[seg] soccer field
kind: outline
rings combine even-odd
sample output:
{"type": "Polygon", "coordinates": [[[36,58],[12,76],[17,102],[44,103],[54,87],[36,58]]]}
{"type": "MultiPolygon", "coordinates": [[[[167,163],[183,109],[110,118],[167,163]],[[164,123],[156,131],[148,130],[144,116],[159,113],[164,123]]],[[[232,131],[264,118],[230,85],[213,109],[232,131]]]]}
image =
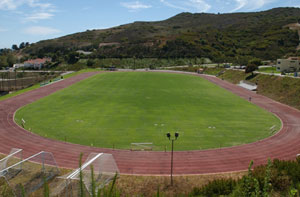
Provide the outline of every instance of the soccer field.
{"type": "Polygon", "coordinates": [[[152,142],[155,150],[169,149],[170,143],[165,134],[169,132],[173,133],[177,131],[181,134],[175,145],[175,150],[195,150],[233,146],[252,142],[271,136],[270,128],[274,126],[278,131],[280,127],[280,120],[272,114],[205,80],[196,76],[177,74],[145,72],[111,72],[109,73],[102,73],[80,82],[24,107],[17,111],[15,119],[19,125],[22,118],[26,121],[25,128],[42,136],[68,142],[99,147],[123,149],[130,149],[130,143],[152,142]]]}

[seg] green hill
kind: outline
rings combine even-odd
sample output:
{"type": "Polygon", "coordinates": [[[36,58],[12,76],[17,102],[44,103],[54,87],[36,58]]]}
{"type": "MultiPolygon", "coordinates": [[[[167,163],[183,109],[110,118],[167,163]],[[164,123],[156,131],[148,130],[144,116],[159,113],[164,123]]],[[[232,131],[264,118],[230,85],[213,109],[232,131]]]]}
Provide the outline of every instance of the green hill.
{"type": "Polygon", "coordinates": [[[299,43],[299,37],[297,31],[289,29],[286,25],[297,23],[300,17],[300,8],[276,8],[267,11],[248,13],[214,14],[199,13],[195,14],[187,13],[182,13],[163,21],[153,22],[137,22],[103,30],[90,30],[50,40],[41,41],[30,46],[24,49],[23,53],[40,56],[57,54],[59,55],[80,49],[94,51],[93,56],[98,58],[111,57],[168,57],[172,58],[185,57],[207,57],[218,62],[228,61],[233,62],[243,63],[254,57],[265,59],[275,59],[288,54],[295,55],[297,47],[299,43]]]}

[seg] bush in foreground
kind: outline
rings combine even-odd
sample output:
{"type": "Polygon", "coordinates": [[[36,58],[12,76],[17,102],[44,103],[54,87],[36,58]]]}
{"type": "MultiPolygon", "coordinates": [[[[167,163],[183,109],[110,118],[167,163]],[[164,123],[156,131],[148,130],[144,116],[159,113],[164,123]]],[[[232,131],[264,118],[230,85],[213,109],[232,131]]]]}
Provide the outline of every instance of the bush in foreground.
{"type": "Polygon", "coordinates": [[[299,196],[300,192],[300,160],[298,157],[297,160],[285,161],[276,159],[272,162],[269,160],[268,164],[259,166],[254,168],[254,170],[251,170],[253,162],[250,163],[247,175],[238,180],[226,179],[215,180],[210,182],[206,185],[201,188],[194,188],[191,194],[193,196],[236,196],[240,197],[261,196],[261,197],[278,195],[279,196],[299,196]]]}

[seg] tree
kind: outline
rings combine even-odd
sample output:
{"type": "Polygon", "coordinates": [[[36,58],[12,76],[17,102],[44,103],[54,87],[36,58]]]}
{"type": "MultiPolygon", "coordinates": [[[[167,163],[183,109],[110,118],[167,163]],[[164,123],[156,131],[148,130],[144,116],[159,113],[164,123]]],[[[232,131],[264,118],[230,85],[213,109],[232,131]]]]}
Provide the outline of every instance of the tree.
{"type": "Polygon", "coordinates": [[[70,52],[67,57],[67,60],[69,64],[73,64],[77,62],[78,60],[78,56],[80,55],[76,52],[70,52]]]}
{"type": "Polygon", "coordinates": [[[0,55],[6,55],[11,52],[11,49],[3,48],[5,49],[0,49],[0,55]]]}
{"type": "Polygon", "coordinates": [[[0,56],[0,67],[8,67],[7,60],[8,59],[4,56],[0,56]]]}
{"type": "Polygon", "coordinates": [[[12,65],[16,63],[16,59],[14,55],[13,54],[9,54],[7,57],[7,63],[9,67],[10,67],[14,66],[12,65]]]}
{"type": "Polygon", "coordinates": [[[253,72],[258,69],[258,65],[259,66],[262,64],[261,59],[257,58],[252,58],[254,59],[249,60],[247,66],[245,70],[245,73],[251,73],[253,77],[253,72]]]}
{"type": "Polygon", "coordinates": [[[18,50],[19,49],[17,45],[15,44],[13,44],[12,47],[13,50],[18,50]]]}
{"type": "Polygon", "coordinates": [[[253,72],[258,69],[258,68],[259,67],[254,64],[249,64],[246,66],[245,73],[251,73],[253,77],[253,72]]]}
{"type": "Polygon", "coordinates": [[[59,59],[58,58],[57,54],[53,54],[52,57],[51,57],[53,62],[55,62],[59,59]]]}
{"type": "Polygon", "coordinates": [[[87,62],[87,66],[90,67],[94,66],[95,63],[93,59],[88,59],[87,62]]]}
{"type": "Polygon", "coordinates": [[[25,48],[25,43],[23,41],[21,44],[20,42],[19,49],[21,49],[25,48]]]}
{"type": "Polygon", "coordinates": [[[253,64],[258,67],[258,66],[262,65],[262,63],[261,59],[257,58],[255,58],[251,59],[248,63],[249,64],[253,64]]]}

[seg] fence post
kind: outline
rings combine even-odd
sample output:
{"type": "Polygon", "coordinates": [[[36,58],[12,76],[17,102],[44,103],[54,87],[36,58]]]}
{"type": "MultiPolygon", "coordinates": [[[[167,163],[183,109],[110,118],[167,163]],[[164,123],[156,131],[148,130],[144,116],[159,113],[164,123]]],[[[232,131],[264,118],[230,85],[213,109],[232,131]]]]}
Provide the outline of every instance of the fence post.
{"type": "Polygon", "coordinates": [[[15,70],[15,89],[14,89],[16,92],[17,88],[17,70],[15,70]]]}
{"type": "Polygon", "coordinates": [[[45,158],[44,157],[44,152],[42,152],[42,169],[43,173],[45,173],[45,169],[44,162],[45,158]]]}

